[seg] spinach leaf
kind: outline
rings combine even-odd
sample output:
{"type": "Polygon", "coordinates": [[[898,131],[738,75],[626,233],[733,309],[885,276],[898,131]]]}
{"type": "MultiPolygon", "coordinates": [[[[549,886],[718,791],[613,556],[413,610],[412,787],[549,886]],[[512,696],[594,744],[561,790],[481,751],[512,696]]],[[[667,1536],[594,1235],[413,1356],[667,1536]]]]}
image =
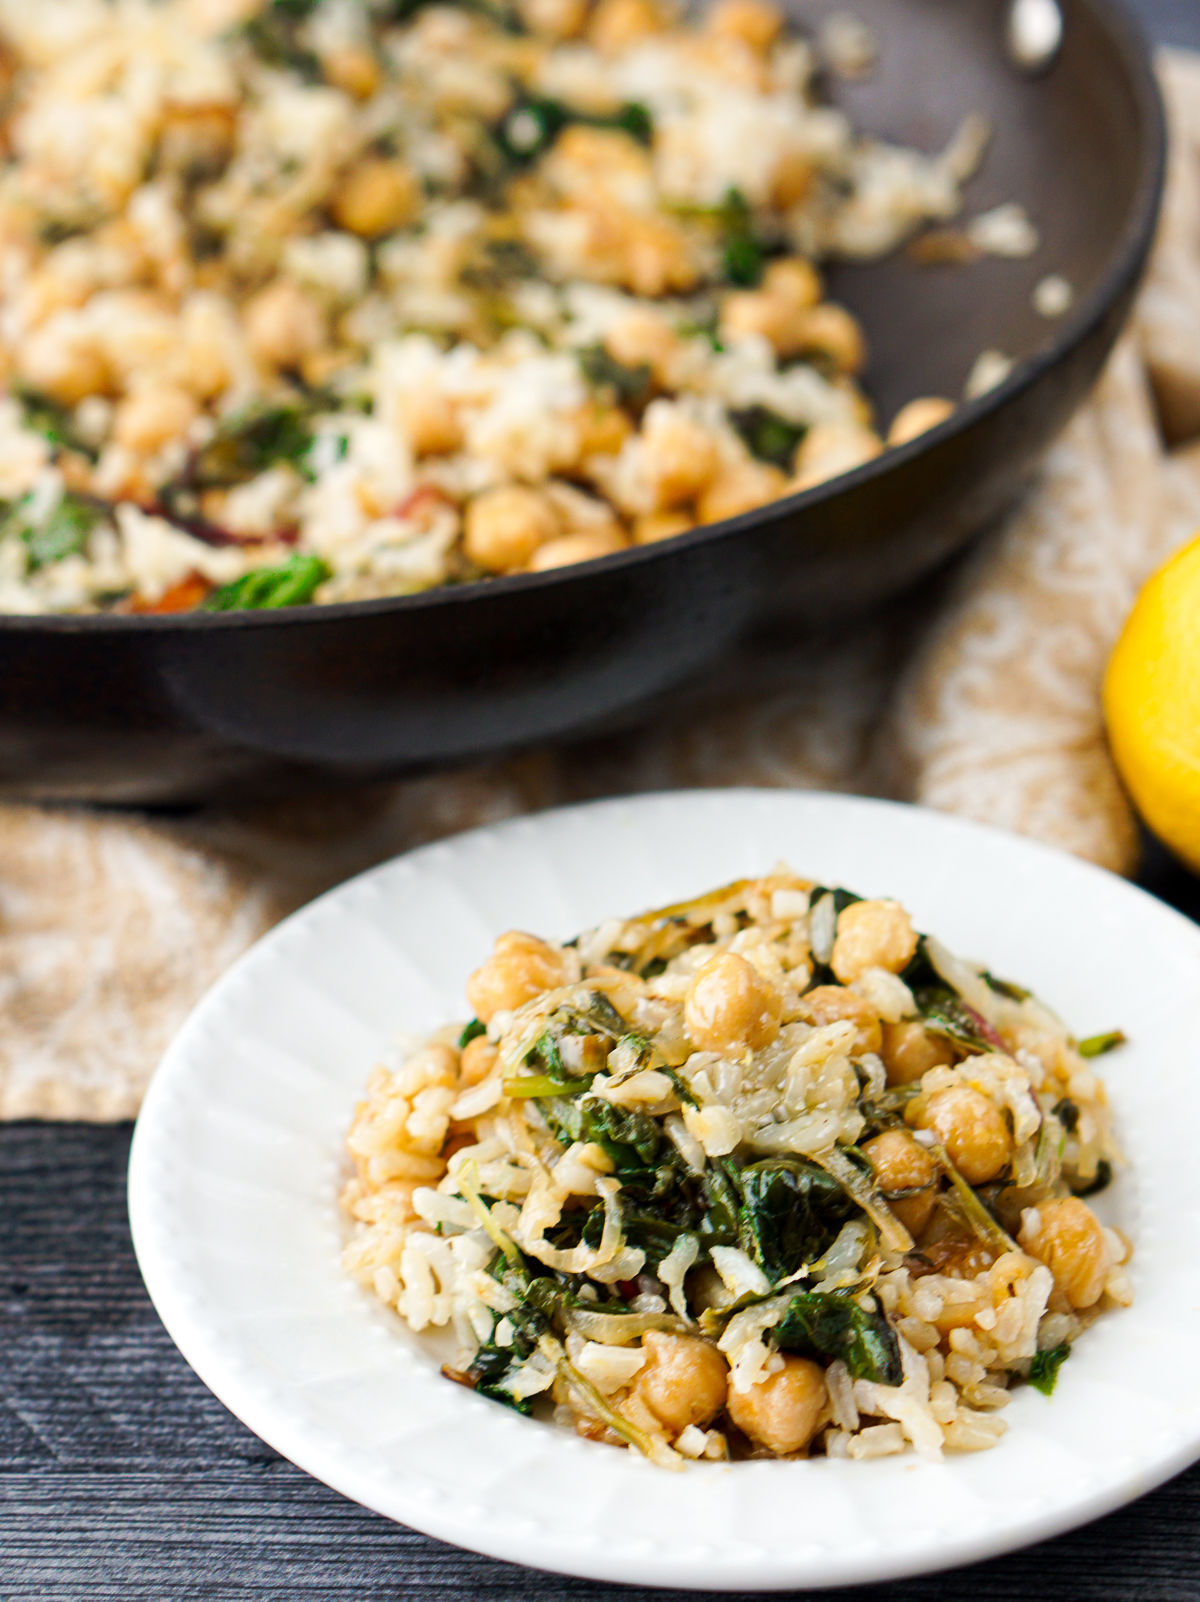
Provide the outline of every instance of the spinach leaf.
{"type": "Polygon", "coordinates": [[[330,576],[330,569],[319,556],[297,554],[278,566],[255,569],[232,583],[213,592],[203,604],[204,609],[210,611],[231,611],[273,609],[310,603],[318,586],[330,576]]]}
{"type": "Polygon", "coordinates": [[[1081,1198],[1089,1197],[1103,1191],[1112,1183],[1113,1171],[1111,1163],[1107,1160],[1101,1159],[1098,1164],[1096,1173],[1092,1180],[1081,1186],[1072,1188],[1073,1194],[1081,1198]]]}
{"type": "Polygon", "coordinates": [[[793,423],[765,406],[755,405],[730,412],[730,420],[752,454],[783,469],[790,468],[796,447],[807,431],[806,425],[793,423]]]}
{"type": "Polygon", "coordinates": [[[742,1200],[740,1215],[747,1248],[774,1284],[796,1270],[802,1263],[816,1260],[829,1248],[844,1223],[860,1212],[857,1204],[833,1177],[807,1159],[777,1157],[743,1167],[739,1177],[742,1200]]]}
{"type": "Polygon", "coordinates": [[[590,113],[557,99],[533,94],[523,94],[517,98],[494,131],[493,138],[511,166],[523,166],[536,160],[548,151],[563,130],[573,123],[624,132],[641,144],[649,145],[653,137],[653,121],[645,106],[635,102],[625,103],[610,115],[590,113]]]}
{"type": "Polygon", "coordinates": [[[1085,1058],[1098,1057],[1116,1049],[1126,1043],[1127,1038],[1121,1030],[1115,1030],[1080,1040],[1077,1044],[1078,1052],[1085,1058]]]}
{"type": "Polygon", "coordinates": [[[740,189],[730,188],[715,215],[720,236],[722,273],[725,280],[738,286],[749,287],[757,285],[762,276],[768,249],[768,243],[755,232],[751,207],[740,189]]]}
{"type": "Polygon", "coordinates": [[[1064,1343],[1052,1349],[1038,1352],[1032,1360],[1027,1376],[1028,1383],[1044,1395],[1048,1396],[1052,1394],[1056,1386],[1059,1370],[1070,1355],[1071,1349],[1069,1343],[1064,1343]]]}
{"type": "Polygon", "coordinates": [[[46,518],[34,524],[28,517],[28,495],[6,509],[0,527],[0,537],[16,537],[25,544],[29,569],[34,570],[84,551],[88,536],[104,516],[103,509],[92,502],[67,491],[46,518]]]}
{"type": "Polygon", "coordinates": [[[1074,1133],[1078,1125],[1080,1114],[1080,1110],[1077,1104],[1069,1098],[1061,1098],[1051,1110],[1068,1133],[1074,1133]]]}
{"type": "Polygon", "coordinates": [[[477,1018],[473,1018],[464,1027],[459,1037],[458,1044],[460,1050],[464,1049],[471,1041],[487,1034],[487,1027],[477,1018]]]}
{"type": "Polygon", "coordinates": [[[618,403],[628,408],[638,410],[645,406],[653,392],[653,376],[650,367],[645,364],[630,367],[617,362],[599,345],[581,348],[577,353],[581,370],[585,379],[592,388],[611,390],[618,403]]]}
{"type": "Polygon", "coordinates": [[[915,990],[914,997],[926,1028],[932,1033],[939,1035],[973,1051],[988,1052],[1005,1047],[1003,1040],[989,1023],[945,984],[915,990]]]}
{"type": "Polygon", "coordinates": [[[40,434],[58,449],[67,449],[82,455],[94,462],[99,455],[95,447],[82,441],[75,430],[71,409],[31,390],[22,390],[16,395],[22,409],[22,420],[25,427],[40,434]]]}
{"type": "MultiPolygon", "coordinates": [[[[288,463],[310,481],[313,475],[303,459],[314,439],[306,409],[296,405],[262,405],[249,408],[225,421],[207,443],[194,452],[177,481],[169,487],[171,492],[182,490],[200,492],[207,489],[228,487],[246,482],[277,463],[288,463]]],[[[164,489],[161,496],[168,505],[168,490],[164,489]]]]}
{"type": "Polygon", "coordinates": [[[773,1332],[777,1346],[813,1358],[842,1359],[851,1376],[894,1386],[900,1384],[903,1376],[897,1339],[882,1313],[868,1313],[845,1291],[802,1292],[791,1299],[786,1315],[773,1332]]]}
{"type": "Polygon", "coordinates": [[[297,29],[316,9],[321,0],[269,0],[256,13],[245,20],[236,30],[264,64],[293,71],[306,80],[314,83],[322,77],[321,65],[317,56],[298,41],[297,29]]]}

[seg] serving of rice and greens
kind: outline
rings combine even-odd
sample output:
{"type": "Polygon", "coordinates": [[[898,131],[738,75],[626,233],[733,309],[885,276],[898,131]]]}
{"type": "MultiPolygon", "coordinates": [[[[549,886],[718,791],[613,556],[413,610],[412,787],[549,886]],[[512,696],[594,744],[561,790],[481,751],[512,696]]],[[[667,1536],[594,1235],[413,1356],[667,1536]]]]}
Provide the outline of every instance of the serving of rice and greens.
{"type": "Polygon", "coordinates": [[[1005,1430],[999,1411],[1023,1382],[1049,1393],[1074,1341],[1103,1312],[1130,1303],[1127,1237],[1101,1223],[1085,1199],[1106,1187],[1119,1161],[1106,1095],[1091,1060],[1122,1042],[1118,1033],[1078,1041],[1031,992],[961,959],[915,927],[899,903],[818,886],[782,869],[637,918],[614,918],[565,945],[510,931],[466,984],[473,1020],[437,1032],[397,1066],[376,1068],[349,1132],[347,1271],[417,1331],[448,1326],[460,1349],[445,1373],[495,1401],[678,1468],[690,1459],[816,1454],[861,1459],[915,1449],[925,1457],[990,1447],[1005,1430]]]}
{"type": "MultiPolygon", "coordinates": [[[[885,446],[858,380],[866,354],[855,317],[826,298],[816,262],[881,257],[926,225],[954,217],[987,135],[972,118],[944,151],[926,155],[861,137],[818,93],[822,56],[770,0],[721,0],[693,14],[647,0],[0,0],[0,284],[0,612],[229,610],[364,599],[587,560],[755,508],[869,460],[885,446]]],[[[950,402],[924,396],[891,421],[888,443],[901,443],[948,416],[950,402]]]]}

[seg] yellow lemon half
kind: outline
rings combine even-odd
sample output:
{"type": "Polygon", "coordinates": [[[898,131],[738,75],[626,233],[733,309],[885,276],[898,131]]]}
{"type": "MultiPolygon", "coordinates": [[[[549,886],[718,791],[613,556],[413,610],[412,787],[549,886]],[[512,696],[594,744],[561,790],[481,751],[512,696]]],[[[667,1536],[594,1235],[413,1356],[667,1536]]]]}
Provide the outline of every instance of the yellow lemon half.
{"type": "Polygon", "coordinates": [[[1177,554],[1152,577],[1141,591],[1109,661],[1104,687],[1104,707],[1113,757],[1133,802],[1152,831],[1188,865],[1200,873],[1200,537],[1177,554]]]}

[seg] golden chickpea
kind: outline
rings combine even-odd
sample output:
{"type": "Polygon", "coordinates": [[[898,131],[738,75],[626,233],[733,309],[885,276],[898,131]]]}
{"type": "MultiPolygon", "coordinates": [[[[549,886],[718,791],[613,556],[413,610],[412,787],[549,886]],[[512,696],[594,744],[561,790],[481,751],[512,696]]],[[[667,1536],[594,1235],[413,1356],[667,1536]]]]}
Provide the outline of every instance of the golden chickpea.
{"type": "Polygon", "coordinates": [[[325,78],[335,87],[357,100],[364,101],[372,97],[380,85],[382,73],[378,58],[370,49],[361,45],[346,45],[326,53],[321,63],[325,78]]]}
{"type": "Polygon", "coordinates": [[[782,210],[788,210],[804,202],[811,192],[816,175],[816,168],[812,159],[801,150],[782,151],[776,162],[770,178],[770,198],[773,205],[782,210]]]}
{"type": "Polygon", "coordinates": [[[700,275],[686,236],[672,219],[658,216],[626,213],[623,222],[623,270],[619,279],[638,297],[655,298],[671,292],[685,292],[693,288],[700,275]]]}
{"type": "Polygon", "coordinates": [[[643,436],[647,474],[654,489],[657,510],[669,509],[690,500],[703,491],[716,472],[719,464],[717,445],[713,435],[701,424],[676,412],[654,416],[653,406],[643,436]]]}
{"type": "Polygon", "coordinates": [[[417,212],[421,197],[420,185],[410,169],[398,160],[373,159],[362,163],[351,172],[335,193],[331,207],[334,219],[340,227],[365,238],[377,237],[403,227],[417,212]]]}
{"type": "Polygon", "coordinates": [[[464,548],[469,559],[488,571],[504,572],[526,567],[539,546],[558,535],[561,530],[559,517],[547,497],[536,490],[518,485],[505,485],[486,491],[475,497],[466,508],[464,548]]]}
{"type": "Polygon", "coordinates": [[[853,1021],[857,1027],[852,1050],[856,1055],[879,1052],[882,1040],[882,1028],[879,1017],[866,1000],[853,991],[834,985],[816,987],[804,994],[800,1002],[800,1010],[804,1019],[815,1026],[822,1026],[844,1020],[853,1021]]]}
{"type": "Polygon", "coordinates": [[[806,258],[781,258],[769,263],[763,276],[763,287],[770,294],[798,311],[806,311],[818,305],[822,292],[822,282],[817,270],[806,258]]]}
{"type": "Polygon", "coordinates": [[[972,1185],[984,1184],[996,1178],[1005,1170],[1012,1156],[1012,1139],[1008,1124],[1000,1110],[981,1092],[968,1085],[958,1085],[918,1098],[909,1107],[905,1118],[911,1125],[934,1133],[961,1174],[972,1185]]]}
{"type": "Polygon", "coordinates": [[[446,396],[431,388],[418,391],[411,391],[401,397],[397,408],[400,421],[414,451],[420,456],[446,454],[457,450],[462,442],[462,433],[454,403],[446,396]]]}
{"type": "Polygon", "coordinates": [[[243,315],[243,325],[247,341],[255,357],[266,365],[284,369],[293,369],[324,345],[326,334],[325,315],[316,300],[296,284],[286,278],[278,278],[247,301],[243,315]]]}
{"type": "Polygon", "coordinates": [[[888,432],[887,443],[893,447],[905,444],[945,421],[954,413],[955,407],[951,401],[938,397],[922,397],[909,402],[896,415],[888,432]]]}
{"type": "Polygon", "coordinates": [[[768,1375],[743,1391],[730,1387],[728,1402],[729,1415],[738,1428],[752,1441],[780,1456],[798,1452],[808,1444],[816,1432],[827,1405],[827,1394],[823,1370],[818,1364],[802,1357],[785,1356],[782,1369],[768,1375]]]}
{"type": "Polygon", "coordinates": [[[768,0],[719,0],[706,15],[706,26],[709,31],[721,38],[738,40],[757,52],[766,53],[778,38],[783,26],[782,13],[768,0]]]}
{"type": "Polygon", "coordinates": [[[889,1208],[914,1237],[918,1237],[927,1224],[935,1206],[938,1175],[938,1168],[933,1156],[908,1134],[900,1130],[887,1130],[863,1144],[861,1149],[871,1162],[878,1187],[888,1200],[889,1208]],[[892,1197],[894,1192],[917,1191],[914,1195],[892,1197]]]}
{"type": "Polygon", "coordinates": [[[498,1050],[483,1036],[477,1036],[462,1049],[459,1067],[459,1081],[465,1087],[470,1087],[479,1083],[489,1075],[498,1060],[498,1050]]]}
{"type": "Polygon", "coordinates": [[[838,373],[855,374],[860,372],[866,360],[866,348],[861,328],[856,319],[844,308],[829,301],[809,308],[795,326],[794,337],[796,351],[825,358],[838,373]]]}
{"type": "Polygon", "coordinates": [[[626,413],[618,407],[593,401],[583,408],[576,418],[579,434],[579,455],[582,460],[593,456],[616,455],[633,431],[633,425],[626,413]]]}
{"type": "Polygon", "coordinates": [[[921,1023],[915,1020],[883,1025],[881,1052],[889,1085],[896,1086],[917,1082],[932,1068],[954,1063],[955,1054],[949,1042],[927,1031],[921,1023]]]}
{"type": "Polygon", "coordinates": [[[643,1336],[642,1348],[647,1354],[647,1362],[635,1378],[634,1393],[666,1428],[676,1435],[689,1426],[705,1427],[714,1419],[726,1403],[728,1371],[724,1358],[715,1347],[697,1338],[650,1331],[643,1336]]]}
{"type": "Polygon", "coordinates": [[[631,368],[647,366],[659,384],[667,384],[683,345],[679,336],[666,320],[645,308],[631,311],[609,329],[604,342],[606,351],[616,362],[631,368]]]}
{"type": "Polygon", "coordinates": [[[847,472],[878,456],[882,449],[882,442],[871,429],[857,422],[818,424],[810,429],[798,447],[794,461],[795,478],[794,487],[799,490],[811,487],[847,472]]]}
{"type": "Polygon", "coordinates": [[[596,559],[626,548],[626,541],[616,525],[589,530],[579,530],[551,539],[536,550],[529,564],[530,571],[543,571],[596,559]]]}
{"type": "Polygon", "coordinates": [[[198,409],[194,398],[184,390],[172,385],[157,385],[137,392],[124,399],[116,409],[113,424],[113,434],[118,443],[141,455],[153,454],[170,442],[184,436],[197,416],[198,409]]]}
{"type": "Polygon", "coordinates": [[[795,355],[798,349],[795,342],[798,315],[796,308],[781,298],[762,289],[734,290],[724,296],[720,306],[719,325],[721,338],[726,344],[752,337],[764,338],[780,356],[795,355]]]}
{"type": "Polygon", "coordinates": [[[543,991],[563,985],[568,966],[561,950],[534,936],[517,931],[509,931],[498,938],[491,956],[471,975],[466,987],[467,998],[477,1017],[486,1025],[497,1012],[514,1010],[543,991]]]}
{"type": "Polygon", "coordinates": [[[714,522],[752,510],[779,498],[787,489],[787,477],[781,470],[766,462],[748,460],[731,466],[720,472],[702,492],[695,505],[700,523],[714,522]]]}
{"type": "Polygon", "coordinates": [[[522,20],[532,32],[558,40],[576,37],[582,30],[587,18],[587,0],[520,0],[519,9],[522,20]]]}
{"type": "Polygon", "coordinates": [[[1046,1201],[1023,1213],[1019,1241],[1024,1250],[1050,1268],[1056,1283],[1074,1309],[1083,1309],[1093,1306],[1101,1296],[1110,1265],[1108,1247],[1099,1221],[1087,1204],[1074,1196],[1046,1201]]]}
{"type": "Polygon", "coordinates": [[[918,937],[908,914],[900,904],[891,900],[868,900],[849,904],[838,917],[836,935],[830,964],[835,975],[844,984],[849,984],[871,968],[882,968],[894,973],[900,972],[915,954],[918,937]]]}
{"type": "Polygon", "coordinates": [[[636,518],[633,527],[633,543],[640,545],[649,544],[672,538],[695,527],[695,520],[687,513],[680,510],[653,512],[636,518]]]}
{"type": "Polygon", "coordinates": [[[755,1051],[768,1044],[778,1033],[782,1002],[779,992],[738,953],[723,952],[710,959],[694,977],[684,999],[684,1021],[689,1038],[700,1049],[718,1051],[747,1048],[755,1051]]]}
{"type": "Polygon", "coordinates": [[[102,393],[109,387],[110,377],[108,365],[101,350],[92,340],[59,324],[53,317],[49,322],[32,332],[20,345],[17,355],[17,371],[22,381],[32,389],[66,406],[73,406],[88,396],[102,393]]]}
{"type": "Polygon", "coordinates": [[[592,44],[603,54],[618,54],[640,41],[662,31],[664,24],[663,14],[653,0],[599,0],[591,16],[588,32],[592,44]]]}

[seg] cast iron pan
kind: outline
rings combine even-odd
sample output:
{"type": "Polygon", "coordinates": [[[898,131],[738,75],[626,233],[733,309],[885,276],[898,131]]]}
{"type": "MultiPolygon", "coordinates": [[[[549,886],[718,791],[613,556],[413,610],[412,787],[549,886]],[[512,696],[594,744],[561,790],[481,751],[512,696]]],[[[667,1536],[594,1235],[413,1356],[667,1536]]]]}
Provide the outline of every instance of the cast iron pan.
{"type": "MultiPolygon", "coordinates": [[[[1165,132],[1143,39],[1114,0],[1064,0],[1064,46],[1048,72],[1030,78],[1011,65],[1003,43],[1007,0],[852,0],[881,40],[881,64],[873,78],[836,90],[858,126],[924,148],[941,147],[966,112],[983,111],[995,130],[989,156],[967,193],[970,212],[1013,198],[1027,206],[1043,237],[1033,259],[918,268],[903,254],[879,264],[834,270],[830,288],[862,317],[873,349],[867,384],[885,422],[908,397],[959,392],[978,351],[989,345],[1019,359],[1010,380],[929,435],[825,487],[675,540],[556,573],[508,578],[398,599],[260,614],[166,617],[0,618],[0,794],[166,804],[417,770],[549,740],[625,716],[691,679],[748,636],[781,624],[795,632],[860,612],[940,565],[1020,492],[1029,469],[1084,396],[1125,320],[1153,235],[1162,177],[1165,132]],[[1076,288],[1075,310],[1057,324],[1037,316],[1029,298],[1037,280],[1059,272],[1076,288]]],[[[793,0],[806,24],[847,0],[793,0]]]]}

